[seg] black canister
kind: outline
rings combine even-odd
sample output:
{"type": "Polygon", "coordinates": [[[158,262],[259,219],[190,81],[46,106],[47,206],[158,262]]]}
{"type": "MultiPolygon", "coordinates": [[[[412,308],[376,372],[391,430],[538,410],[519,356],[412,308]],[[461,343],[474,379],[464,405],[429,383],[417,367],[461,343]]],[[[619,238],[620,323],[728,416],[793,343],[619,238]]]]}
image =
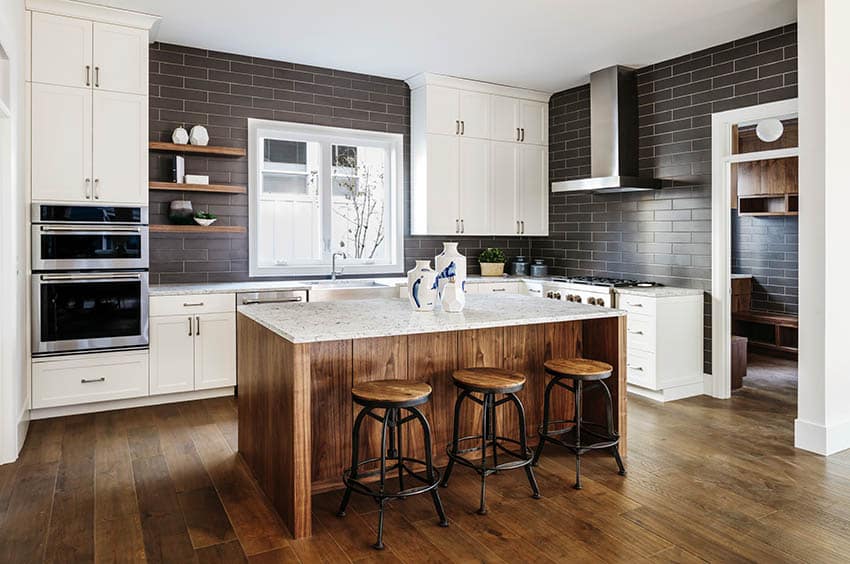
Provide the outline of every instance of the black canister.
{"type": "Polygon", "coordinates": [[[519,255],[514,260],[511,264],[511,274],[518,276],[527,276],[529,273],[529,264],[525,256],[519,255]]]}

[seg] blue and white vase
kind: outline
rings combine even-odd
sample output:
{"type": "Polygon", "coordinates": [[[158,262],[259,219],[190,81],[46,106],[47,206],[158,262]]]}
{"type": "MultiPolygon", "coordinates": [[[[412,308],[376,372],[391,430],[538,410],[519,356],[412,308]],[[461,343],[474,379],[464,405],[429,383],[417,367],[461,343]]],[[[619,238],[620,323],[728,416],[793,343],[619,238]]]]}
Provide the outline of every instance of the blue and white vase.
{"type": "Polygon", "coordinates": [[[467,276],[467,266],[466,257],[458,252],[458,242],[443,242],[444,250],[435,257],[435,265],[437,273],[438,292],[441,297],[444,288],[451,278],[454,278],[454,282],[461,291],[465,291],[465,287],[467,276]]]}
{"type": "Polygon", "coordinates": [[[444,312],[454,313],[462,311],[465,305],[465,293],[457,282],[447,282],[443,289],[441,302],[444,312]]]}
{"type": "Polygon", "coordinates": [[[416,260],[414,268],[407,272],[408,286],[408,298],[415,311],[433,311],[437,297],[437,285],[435,281],[436,275],[435,271],[430,268],[430,261],[426,260],[416,260]]]}

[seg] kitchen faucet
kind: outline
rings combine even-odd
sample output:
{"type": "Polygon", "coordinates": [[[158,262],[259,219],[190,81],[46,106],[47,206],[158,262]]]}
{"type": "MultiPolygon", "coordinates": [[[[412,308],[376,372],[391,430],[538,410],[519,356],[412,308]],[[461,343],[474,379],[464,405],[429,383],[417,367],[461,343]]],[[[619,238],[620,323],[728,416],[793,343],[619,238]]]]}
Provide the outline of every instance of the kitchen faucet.
{"type": "Polygon", "coordinates": [[[343,252],[334,252],[332,256],[332,260],[331,281],[335,281],[338,274],[342,274],[342,270],[337,271],[336,264],[336,260],[337,256],[341,256],[343,259],[347,259],[347,255],[343,252]]]}

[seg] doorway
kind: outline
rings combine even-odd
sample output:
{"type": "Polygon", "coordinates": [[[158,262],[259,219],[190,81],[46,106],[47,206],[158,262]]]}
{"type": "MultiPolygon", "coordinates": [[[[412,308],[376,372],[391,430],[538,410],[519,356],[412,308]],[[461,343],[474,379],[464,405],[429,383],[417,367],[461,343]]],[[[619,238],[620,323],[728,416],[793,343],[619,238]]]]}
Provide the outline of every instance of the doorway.
{"type": "Polygon", "coordinates": [[[774,358],[781,364],[790,360],[795,365],[782,367],[785,374],[796,370],[796,277],[797,251],[787,252],[789,238],[796,247],[796,221],[799,211],[799,192],[797,186],[797,168],[799,149],[797,138],[797,100],[793,99],[714,114],[712,120],[712,375],[707,391],[716,398],[730,398],[733,388],[740,387],[742,372],[752,357],[754,368],[763,376],[774,358]]]}

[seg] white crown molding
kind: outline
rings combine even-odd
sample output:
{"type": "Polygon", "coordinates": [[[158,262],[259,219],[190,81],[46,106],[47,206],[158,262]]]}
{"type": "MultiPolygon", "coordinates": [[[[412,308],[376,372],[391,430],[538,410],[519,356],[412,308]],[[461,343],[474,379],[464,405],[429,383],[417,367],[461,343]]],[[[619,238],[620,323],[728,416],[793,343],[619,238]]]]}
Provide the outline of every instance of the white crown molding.
{"type": "Polygon", "coordinates": [[[406,83],[413,90],[426,86],[440,86],[464,90],[498,95],[547,103],[552,94],[547,92],[526,89],[503,85],[425,72],[406,79],[406,83]]]}
{"type": "Polygon", "coordinates": [[[74,0],[26,0],[26,9],[34,11],[72,17],[142,29],[149,30],[162,18],[156,15],[96,5],[74,0]]]}

